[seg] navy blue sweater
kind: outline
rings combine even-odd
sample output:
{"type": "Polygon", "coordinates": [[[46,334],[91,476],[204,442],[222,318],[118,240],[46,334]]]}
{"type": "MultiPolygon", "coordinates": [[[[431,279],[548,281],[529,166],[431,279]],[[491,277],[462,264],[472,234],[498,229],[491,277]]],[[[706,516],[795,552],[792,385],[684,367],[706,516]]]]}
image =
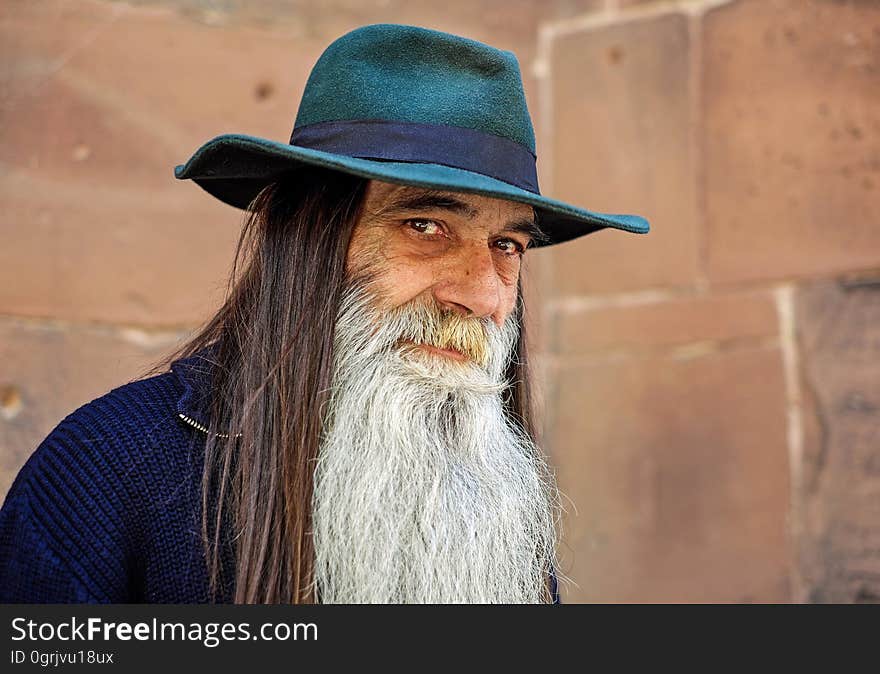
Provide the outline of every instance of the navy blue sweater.
{"type": "Polygon", "coordinates": [[[0,513],[0,602],[104,602],[204,603],[208,601],[207,571],[200,540],[200,485],[205,434],[179,417],[180,413],[204,424],[203,361],[197,356],[175,362],[171,371],[126,384],[78,408],[59,423],[31,455],[12,484],[0,513]]]}
{"type": "MultiPolygon", "coordinates": [[[[206,427],[210,376],[208,362],[198,355],[173,362],[171,371],[126,384],[78,408],[59,423],[31,455],[12,484],[0,513],[0,602],[57,603],[208,603],[208,579],[201,539],[201,482],[205,433],[198,426],[206,427]]],[[[218,601],[231,602],[232,584],[225,582],[218,601]]],[[[226,569],[232,569],[232,549],[228,546],[223,561],[226,569]]]]}

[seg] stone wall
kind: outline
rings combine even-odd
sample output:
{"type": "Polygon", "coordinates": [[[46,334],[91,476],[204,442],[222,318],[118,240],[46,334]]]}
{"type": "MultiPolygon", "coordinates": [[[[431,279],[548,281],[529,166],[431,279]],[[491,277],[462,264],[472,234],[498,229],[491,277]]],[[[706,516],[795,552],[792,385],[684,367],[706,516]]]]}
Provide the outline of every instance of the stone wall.
{"type": "Polygon", "coordinates": [[[536,127],[542,192],[595,210],[644,214],[653,225],[647,237],[607,230],[530,255],[528,291],[544,397],[545,441],[565,494],[564,601],[877,601],[880,597],[880,97],[880,3],[855,0],[565,0],[535,1],[313,0],[6,0],[0,14],[0,495],[38,442],[72,409],[138,374],[213,312],[222,296],[242,215],[171,175],[200,143],[220,133],[239,132],[286,141],[308,71],[327,43],[360,24],[382,22],[411,23],[462,34],[517,53],[536,127]]]}

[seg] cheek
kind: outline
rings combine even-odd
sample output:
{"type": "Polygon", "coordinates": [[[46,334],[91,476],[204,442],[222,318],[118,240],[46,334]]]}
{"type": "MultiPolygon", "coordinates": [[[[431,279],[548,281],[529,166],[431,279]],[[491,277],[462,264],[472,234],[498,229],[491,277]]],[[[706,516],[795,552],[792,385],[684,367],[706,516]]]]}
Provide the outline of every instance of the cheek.
{"type": "Polygon", "coordinates": [[[515,309],[518,295],[517,283],[513,283],[512,285],[503,285],[501,292],[499,316],[501,324],[506,320],[515,309]]]}
{"type": "Polygon", "coordinates": [[[372,227],[357,227],[353,233],[346,259],[346,269],[348,274],[366,272],[373,280],[373,288],[382,304],[389,309],[398,307],[408,302],[427,290],[433,284],[436,273],[435,266],[430,259],[421,256],[389,235],[389,228],[380,226],[372,227]]]}
{"type": "Polygon", "coordinates": [[[405,256],[398,257],[384,255],[373,267],[375,282],[375,287],[387,309],[397,308],[409,302],[432,287],[435,279],[435,270],[431,264],[414,264],[405,256]]]}

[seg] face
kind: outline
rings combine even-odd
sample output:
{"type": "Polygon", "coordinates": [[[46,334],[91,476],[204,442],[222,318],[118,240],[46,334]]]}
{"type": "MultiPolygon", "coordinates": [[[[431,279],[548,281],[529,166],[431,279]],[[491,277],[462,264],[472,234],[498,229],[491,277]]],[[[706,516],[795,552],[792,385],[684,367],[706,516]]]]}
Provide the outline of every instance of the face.
{"type": "Polygon", "coordinates": [[[522,257],[532,238],[539,236],[530,206],[481,196],[372,182],[368,186],[362,213],[353,231],[347,258],[348,283],[339,301],[333,341],[334,367],[314,485],[312,515],[317,595],[324,603],[508,603],[544,601],[549,568],[558,568],[554,561],[556,506],[553,478],[533,440],[508,411],[509,367],[522,334],[515,310],[522,257]]]}
{"type": "Polygon", "coordinates": [[[362,213],[354,229],[347,257],[347,268],[350,273],[368,265],[378,273],[376,284],[393,309],[420,297],[430,295],[441,306],[471,318],[489,318],[500,327],[515,308],[519,276],[524,252],[538,232],[533,208],[529,205],[467,193],[424,189],[375,181],[370,181],[362,213]]]}

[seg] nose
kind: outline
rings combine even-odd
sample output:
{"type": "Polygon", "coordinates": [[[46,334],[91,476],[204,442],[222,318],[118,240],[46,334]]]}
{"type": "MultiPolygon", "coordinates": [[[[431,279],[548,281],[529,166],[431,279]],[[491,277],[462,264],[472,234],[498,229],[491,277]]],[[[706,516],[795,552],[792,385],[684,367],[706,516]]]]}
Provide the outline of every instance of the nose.
{"type": "Polygon", "coordinates": [[[501,304],[501,283],[490,250],[484,246],[479,249],[469,248],[466,254],[458,255],[455,262],[444,269],[443,276],[434,286],[434,298],[443,306],[469,316],[479,317],[492,317],[497,323],[501,304]]]}

